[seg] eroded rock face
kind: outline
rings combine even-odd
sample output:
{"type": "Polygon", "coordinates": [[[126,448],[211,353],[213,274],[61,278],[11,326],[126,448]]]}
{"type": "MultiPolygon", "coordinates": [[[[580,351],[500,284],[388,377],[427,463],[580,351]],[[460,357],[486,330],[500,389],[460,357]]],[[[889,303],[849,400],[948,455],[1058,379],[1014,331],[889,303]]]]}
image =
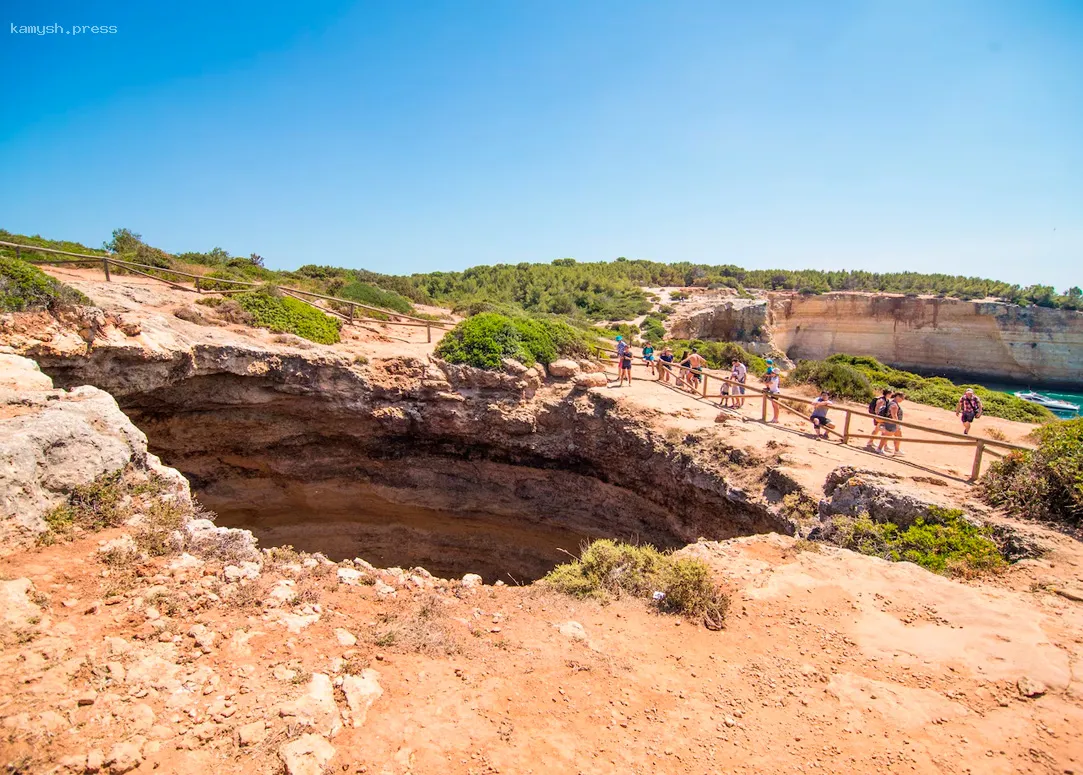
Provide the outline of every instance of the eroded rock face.
{"type": "Polygon", "coordinates": [[[699,307],[693,307],[676,315],[670,324],[670,335],[675,338],[743,342],[757,341],[765,338],[768,319],[768,303],[766,299],[750,299],[732,297],[710,301],[699,307]]]}
{"type": "Polygon", "coordinates": [[[25,546],[46,529],[43,515],[66,499],[77,486],[88,484],[98,476],[116,471],[131,463],[143,468],[161,465],[148,457],[146,436],[131,423],[108,393],[91,386],[81,386],[68,391],[52,389],[51,380],[39,371],[37,364],[27,358],[0,354],[0,383],[11,388],[0,388],[0,552],[6,553],[25,546]]]}
{"type": "Polygon", "coordinates": [[[476,571],[490,578],[512,569],[515,580],[536,578],[589,537],[609,536],[674,546],[702,536],[717,538],[775,530],[792,533],[789,523],[732,483],[725,467],[674,447],[603,395],[555,382],[543,388],[538,369],[491,372],[409,357],[374,361],[363,369],[327,352],[268,352],[246,345],[166,342],[150,351],[101,342],[86,357],[40,354],[43,368],[62,384],[93,383],[113,391],[129,416],[152,438],[152,448],[188,476],[204,505],[220,514],[220,523],[252,529],[264,544],[289,543],[339,559],[361,555],[378,564],[428,567],[444,576],[476,571]]]}

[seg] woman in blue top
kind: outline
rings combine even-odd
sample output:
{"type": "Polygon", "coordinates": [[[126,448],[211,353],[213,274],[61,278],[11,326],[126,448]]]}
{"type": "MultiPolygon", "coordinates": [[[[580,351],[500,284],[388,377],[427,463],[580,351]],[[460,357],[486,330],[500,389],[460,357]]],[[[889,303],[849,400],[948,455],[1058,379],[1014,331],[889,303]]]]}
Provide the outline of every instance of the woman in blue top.
{"type": "Polygon", "coordinates": [[[659,357],[660,362],[659,375],[659,379],[665,383],[669,383],[672,369],[671,363],[675,360],[671,349],[667,347],[659,357]]]}

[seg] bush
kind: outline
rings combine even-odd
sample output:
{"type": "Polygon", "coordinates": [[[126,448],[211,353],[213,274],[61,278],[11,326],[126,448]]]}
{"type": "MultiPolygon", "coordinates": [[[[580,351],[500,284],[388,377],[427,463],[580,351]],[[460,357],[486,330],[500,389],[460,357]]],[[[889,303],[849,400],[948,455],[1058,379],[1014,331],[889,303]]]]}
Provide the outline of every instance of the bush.
{"type": "Polygon", "coordinates": [[[413,312],[413,307],[409,300],[397,293],[383,290],[373,285],[355,280],[344,285],[338,290],[336,295],[342,298],[373,306],[385,308],[404,314],[409,314],[413,312]]]}
{"type": "Polygon", "coordinates": [[[837,531],[831,542],[850,550],[895,562],[904,561],[911,562],[936,573],[968,576],[1001,569],[1007,564],[992,537],[991,528],[974,525],[968,521],[961,510],[930,507],[924,517],[920,517],[904,531],[891,522],[876,523],[866,514],[848,520],[843,517],[834,517],[834,524],[837,531]]]}
{"type": "Polygon", "coordinates": [[[1083,525],[1083,417],[1053,422],[1038,428],[1032,434],[1039,444],[1035,451],[1017,451],[994,463],[980,481],[981,495],[991,505],[1004,507],[1011,515],[1032,519],[1062,522],[1075,526],[1083,525]]]}
{"type": "Polygon", "coordinates": [[[719,342],[699,340],[686,340],[674,339],[665,341],[661,345],[672,348],[674,355],[678,357],[686,350],[690,351],[694,348],[706,359],[709,368],[716,369],[728,370],[735,359],[739,360],[747,366],[750,373],[761,375],[766,372],[767,366],[765,359],[746,350],[739,345],[731,342],[719,342]]]}
{"type": "Polygon", "coordinates": [[[92,303],[85,295],[49,276],[36,267],[18,259],[0,256],[0,312],[15,312],[39,309],[55,310],[68,306],[92,303]]]}
{"type": "Polygon", "coordinates": [[[545,581],[559,591],[580,598],[592,598],[605,602],[612,598],[629,597],[652,598],[655,592],[663,593],[657,604],[661,610],[702,619],[708,626],[720,627],[728,607],[728,600],[715,584],[708,568],[702,561],[692,558],[680,558],[665,554],[648,545],[639,546],[604,539],[595,541],[584,549],[579,559],[558,566],[545,577],[545,581]]]}
{"type": "Polygon", "coordinates": [[[872,357],[838,354],[829,357],[825,362],[810,362],[849,366],[862,373],[876,393],[885,388],[905,391],[910,401],[953,411],[965,389],[971,388],[982,401],[985,414],[1021,422],[1045,422],[1055,417],[1048,409],[1005,393],[990,390],[980,385],[968,384],[958,385],[942,377],[926,377],[887,366],[872,357]]]}
{"type": "Polygon", "coordinates": [[[869,380],[862,371],[848,364],[810,360],[801,360],[787,376],[787,384],[811,384],[822,390],[830,392],[832,396],[866,402],[870,401],[875,393],[869,380]]]}
{"type": "Polygon", "coordinates": [[[562,356],[583,356],[589,353],[590,335],[559,320],[542,318],[514,317],[495,312],[483,312],[461,322],[441,339],[435,351],[436,355],[450,363],[465,364],[486,369],[502,369],[502,358],[512,358],[529,366],[539,362],[548,364],[562,356]]]}
{"type": "Polygon", "coordinates": [[[237,295],[234,300],[254,319],[254,325],[265,328],[277,333],[291,333],[314,342],[325,344],[337,343],[340,339],[341,321],[325,314],[319,310],[305,303],[289,297],[279,295],[275,289],[263,287],[256,291],[237,295]]]}

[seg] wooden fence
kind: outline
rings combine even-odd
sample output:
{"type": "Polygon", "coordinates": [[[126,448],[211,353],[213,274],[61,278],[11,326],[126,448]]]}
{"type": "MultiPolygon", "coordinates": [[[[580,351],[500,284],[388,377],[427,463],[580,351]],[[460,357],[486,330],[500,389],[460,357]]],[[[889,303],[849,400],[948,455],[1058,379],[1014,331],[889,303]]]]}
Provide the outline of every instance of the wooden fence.
{"type": "MultiPolygon", "coordinates": [[[[851,430],[854,417],[871,419],[874,425],[886,423],[948,437],[944,439],[927,439],[908,437],[904,440],[908,444],[925,444],[974,447],[973,463],[969,480],[974,482],[979,476],[984,455],[1001,458],[1012,451],[1027,451],[1032,448],[1006,442],[975,437],[907,421],[897,420],[869,415],[867,411],[857,410],[845,406],[833,405],[829,411],[844,413],[842,432],[824,428],[831,435],[837,436],[845,446],[852,439],[870,439],[877,438],[869,434],[856,433],[851,430]]],[[[809,416],[787,405],[788,401],[811,406],[816,402],[802,397],[780,393],[771,395],[766,388],[757,388],[714,373],[701,371],[699,384],[693,382],[692,395],[698,394],[705,399],[709,396],[708,384],[711,379],[737,387],[743,387],[747,393],[743,396],[738,393],[737,398],[753,401],[762,401],[761,422],[766,422],[769,403],[777,406],[781,409],[809,421],[809,416]]],[[[612,364],[615,351],[600,346],[597,353],[608,362],[612,364]]],[[[675,362],[664,366],[669,366],[674,374],[695,371],[675,362]]],[[[633,358],[633,365],[646,368],[647,364],[640,358],[633,358]]],[[[656,370],[664,367],[663,363],[655,361],[656,370]]],[[[730,399],[735,397],[731,392],[730,399]]]]}
{"type": "MultiPolygon", "coordinates": [[[[117,258],[113,255],[89,255],[0,241],[0,247],[14,248],[18,258],[34,264],[74,264],[101,263],[106,281],[112,281],[111,266],[164,283],[179,290],[201,294],[205,292],[223,294],[244,293],[265,283],[208,277],[173,269],[141,264],[117,258]],[[68,256],[66,259],[23,259],[23,251],[68,256]],[[194,281],[192,287],[158,276],[151,272],[194,281]],[[218,285],[228,285],[234,288],[220,289],[218,285]]],[[[319,294],[292,287],[278,286],[279,290],[288,296],[350,323],[357,323],[356,316],[357,310],[364,310],[383,316],[382,318],[364,317],[363,321],[375,324],[426,328],[427,342],[432,343],[432,329],[449,330],[453,324],[419,318],[384,308],[377,307],[346,299],[319,294]],[[314,299],[338,305],[344,312],[316,303],[314,299]]]]}

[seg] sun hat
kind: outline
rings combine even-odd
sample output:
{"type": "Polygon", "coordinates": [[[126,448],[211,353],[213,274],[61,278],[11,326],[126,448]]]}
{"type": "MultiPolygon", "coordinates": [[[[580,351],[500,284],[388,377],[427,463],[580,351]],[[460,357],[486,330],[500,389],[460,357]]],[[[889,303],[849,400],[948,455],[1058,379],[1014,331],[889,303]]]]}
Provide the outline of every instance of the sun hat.
{"type": "Polygon", "coordinates": [[[773,364],[773,360],[769,358],[768,358],[764,361],[768,364],[773,364]]]}
{"type": "Polygon", "coordinates": [[[615,339],[617,340],[615,341],[620,341],[622,340],[622,336],[621,335],[617,335],[615,339]]]}
{"type": "Polygon", "coordinates": [[[973,389],[969,389],[969,388],[965,390],[966,395],[967,394],[973,394],[973,389]]]}

